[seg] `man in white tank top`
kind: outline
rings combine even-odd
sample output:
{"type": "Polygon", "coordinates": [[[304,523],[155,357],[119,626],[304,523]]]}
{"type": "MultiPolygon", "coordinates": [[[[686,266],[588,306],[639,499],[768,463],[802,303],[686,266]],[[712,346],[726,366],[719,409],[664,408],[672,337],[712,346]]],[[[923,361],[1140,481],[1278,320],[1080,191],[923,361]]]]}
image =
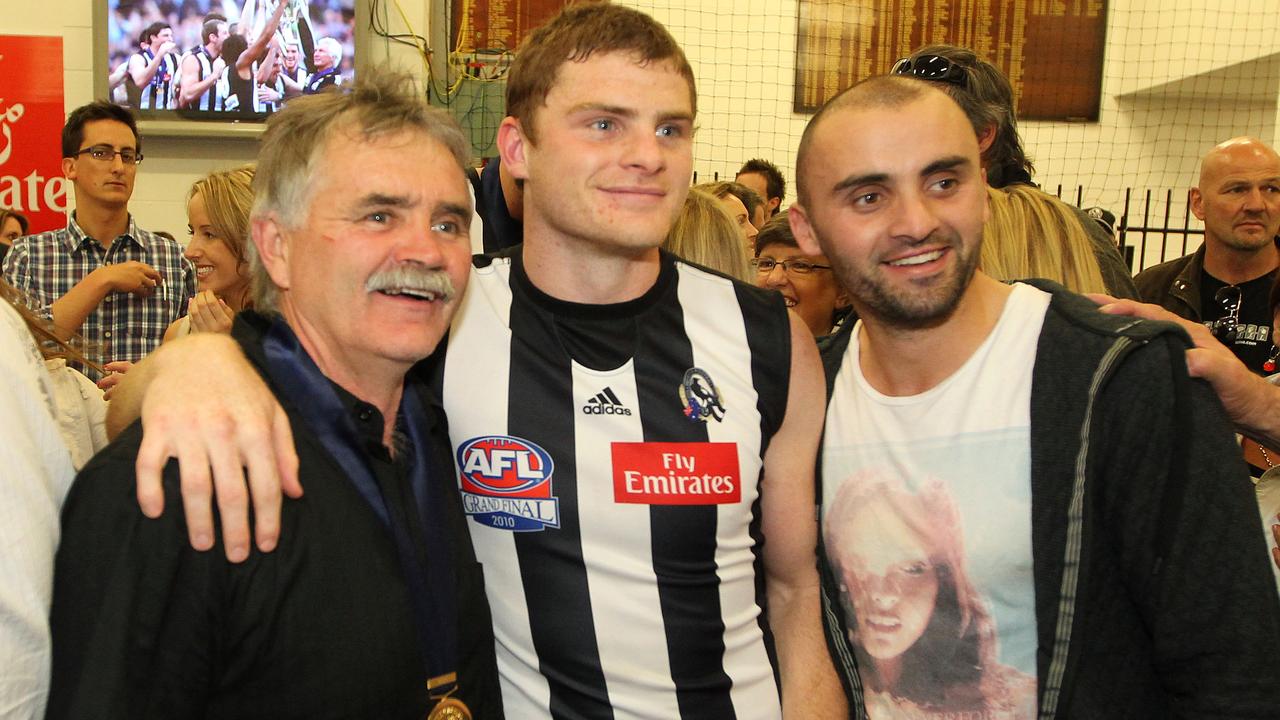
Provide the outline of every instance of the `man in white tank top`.
{"type": "Polygon", "coordinates": [[[1280,605],[1260,538],[1250,485],[1218,402],[1186,375],[1185,339],[1172,327],[1104,316],[1090,302],[1044,280],[1002,284],[978,270],[987,194],[976,138],[961,108],[944,93],[914,77],[865,80],[829,102],[804,131],[797,166],[799,202],[789,210],[796,239],[806,253],[825,253],[850,296],[859,321],[836,334],[824,352],[830,395],[821,461],[820,493],[828,631],[856,711],[870,717],[1093,718],[1193,716],[1269,717],[1280,698],[1270,655],[1280,642],[1280,605]]]}

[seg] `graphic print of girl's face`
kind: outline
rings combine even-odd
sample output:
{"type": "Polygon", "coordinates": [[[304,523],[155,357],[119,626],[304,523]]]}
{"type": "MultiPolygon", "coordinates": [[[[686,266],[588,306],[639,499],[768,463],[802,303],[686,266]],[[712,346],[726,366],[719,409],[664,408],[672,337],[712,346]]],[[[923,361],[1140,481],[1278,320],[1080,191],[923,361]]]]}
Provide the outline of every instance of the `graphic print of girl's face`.
{"type": "Polygon", "coordinates": [[[873,498],[841,520],[849,524],[841,534],[841,547],[835,548],[846,610],[857,622],[851,628],[852,639],[870,656],[880,661],[898,658],[921,638],[934,612],[939,588],[937,569],[920,534],[911,528],[884,499],[873,498]]]}

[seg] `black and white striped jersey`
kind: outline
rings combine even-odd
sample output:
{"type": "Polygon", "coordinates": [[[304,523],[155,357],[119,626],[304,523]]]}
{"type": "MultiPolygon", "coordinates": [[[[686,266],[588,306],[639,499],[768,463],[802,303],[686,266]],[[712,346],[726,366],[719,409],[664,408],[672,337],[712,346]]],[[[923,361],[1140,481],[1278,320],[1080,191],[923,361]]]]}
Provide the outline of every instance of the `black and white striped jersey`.
{"type": "Polygon", "coordinates": [[[521,268],[517,247],[510,256],[479,257],[450,335],[442,389],[464,504],[492,609],[506,715],[515,718],[780,718],[771,639],[763,611],[759,489],[764,451],[785,414],[790,364],[790,328],[779,297],[664,255],[659,279],[645,296],[619,305],[586,306],[554,300],[533,287],[521,268]]]}
{"type": "MultiPolygon", "coordinates": [[[[144,86],[139,88],[137,108],[142,110],[159,109],[170,109],[173,81],[178,72],[177,61],[172,53],[163,57],[152,79],[144,86]]],[[[149,48],[137,54],[144,66],[149,65],[154,59],[154,55],[149,48]]],[[[132,78],[127,81],[132,83],[132,78]]]]}
{"type": "MultiPolygon", "coordinates": [[[[228,90],[224,75],[197,98],[193,100],[188,109],[206,111],[222,111],[228,90]]],[[[200,46],[188,53],[197,59],[199,68],[197,80],[203,80],[213,72],[213,60],[204,47],[200,46]]]]}

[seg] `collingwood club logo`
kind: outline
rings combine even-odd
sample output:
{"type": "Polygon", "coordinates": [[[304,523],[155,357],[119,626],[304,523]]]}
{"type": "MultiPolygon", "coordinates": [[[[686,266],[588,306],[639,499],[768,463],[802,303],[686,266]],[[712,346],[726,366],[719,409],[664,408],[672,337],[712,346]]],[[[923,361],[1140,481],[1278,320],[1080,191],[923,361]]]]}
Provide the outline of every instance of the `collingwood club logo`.
{"type": "Polygon", "coordinates": [[[591,415],[613,415],[628,416],[632,415],[632,411],[623,404],[610,387],[606,387],[605,389],[587,401],[582,408],[583,413],[591,415]]]}
{"type": "Polygon", "coordinates": [[[687,369],[679,390],[679,395],[684,408],[683,412],[689,420],[706,423],[712,417],[718,422],[722,421],[726,411],[721,394],[707,372],[695,367],[687,369]]]}

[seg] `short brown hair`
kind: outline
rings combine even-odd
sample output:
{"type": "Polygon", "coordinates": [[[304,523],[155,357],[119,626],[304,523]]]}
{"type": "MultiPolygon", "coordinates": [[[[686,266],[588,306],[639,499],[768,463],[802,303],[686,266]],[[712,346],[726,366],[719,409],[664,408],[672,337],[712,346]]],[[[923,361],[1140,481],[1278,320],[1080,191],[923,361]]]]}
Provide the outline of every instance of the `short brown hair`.
{"type": "Polygon", "coordinates": [[[791,228],[789,218],[786,213],[781,213],[768,220],[760,230],[755,241],[754,256],[758,258],[763,248],[772,245],[776,245],[799,249],[798,243],[791,228]]]}
{"type": "Polygon", "coordinates": [[[28,219],[20,212],[0,206],[0,228],[9,218],[13,218],[19,225],[21,230],[22,235],[28,235],[30,226],[28,219]]]}
{"type": "Polygon", "coordinates": [[[697,100],[694,73],[684,53],[666,28],[651,17],[637,10],[612,4],[606,1],[572,3],[545,24],[528,35],[517,54],[507,77],[506,100],[507,114],[519,121],[525,136],[536,142],[533,120],[535,109],[545,104],[546,98],[557,79],[560,66],[567,62],[586,62],[594,53],[631,52],[641,65],[669,61],[688,82],[692,110],[696,117],[697,100]]]}

